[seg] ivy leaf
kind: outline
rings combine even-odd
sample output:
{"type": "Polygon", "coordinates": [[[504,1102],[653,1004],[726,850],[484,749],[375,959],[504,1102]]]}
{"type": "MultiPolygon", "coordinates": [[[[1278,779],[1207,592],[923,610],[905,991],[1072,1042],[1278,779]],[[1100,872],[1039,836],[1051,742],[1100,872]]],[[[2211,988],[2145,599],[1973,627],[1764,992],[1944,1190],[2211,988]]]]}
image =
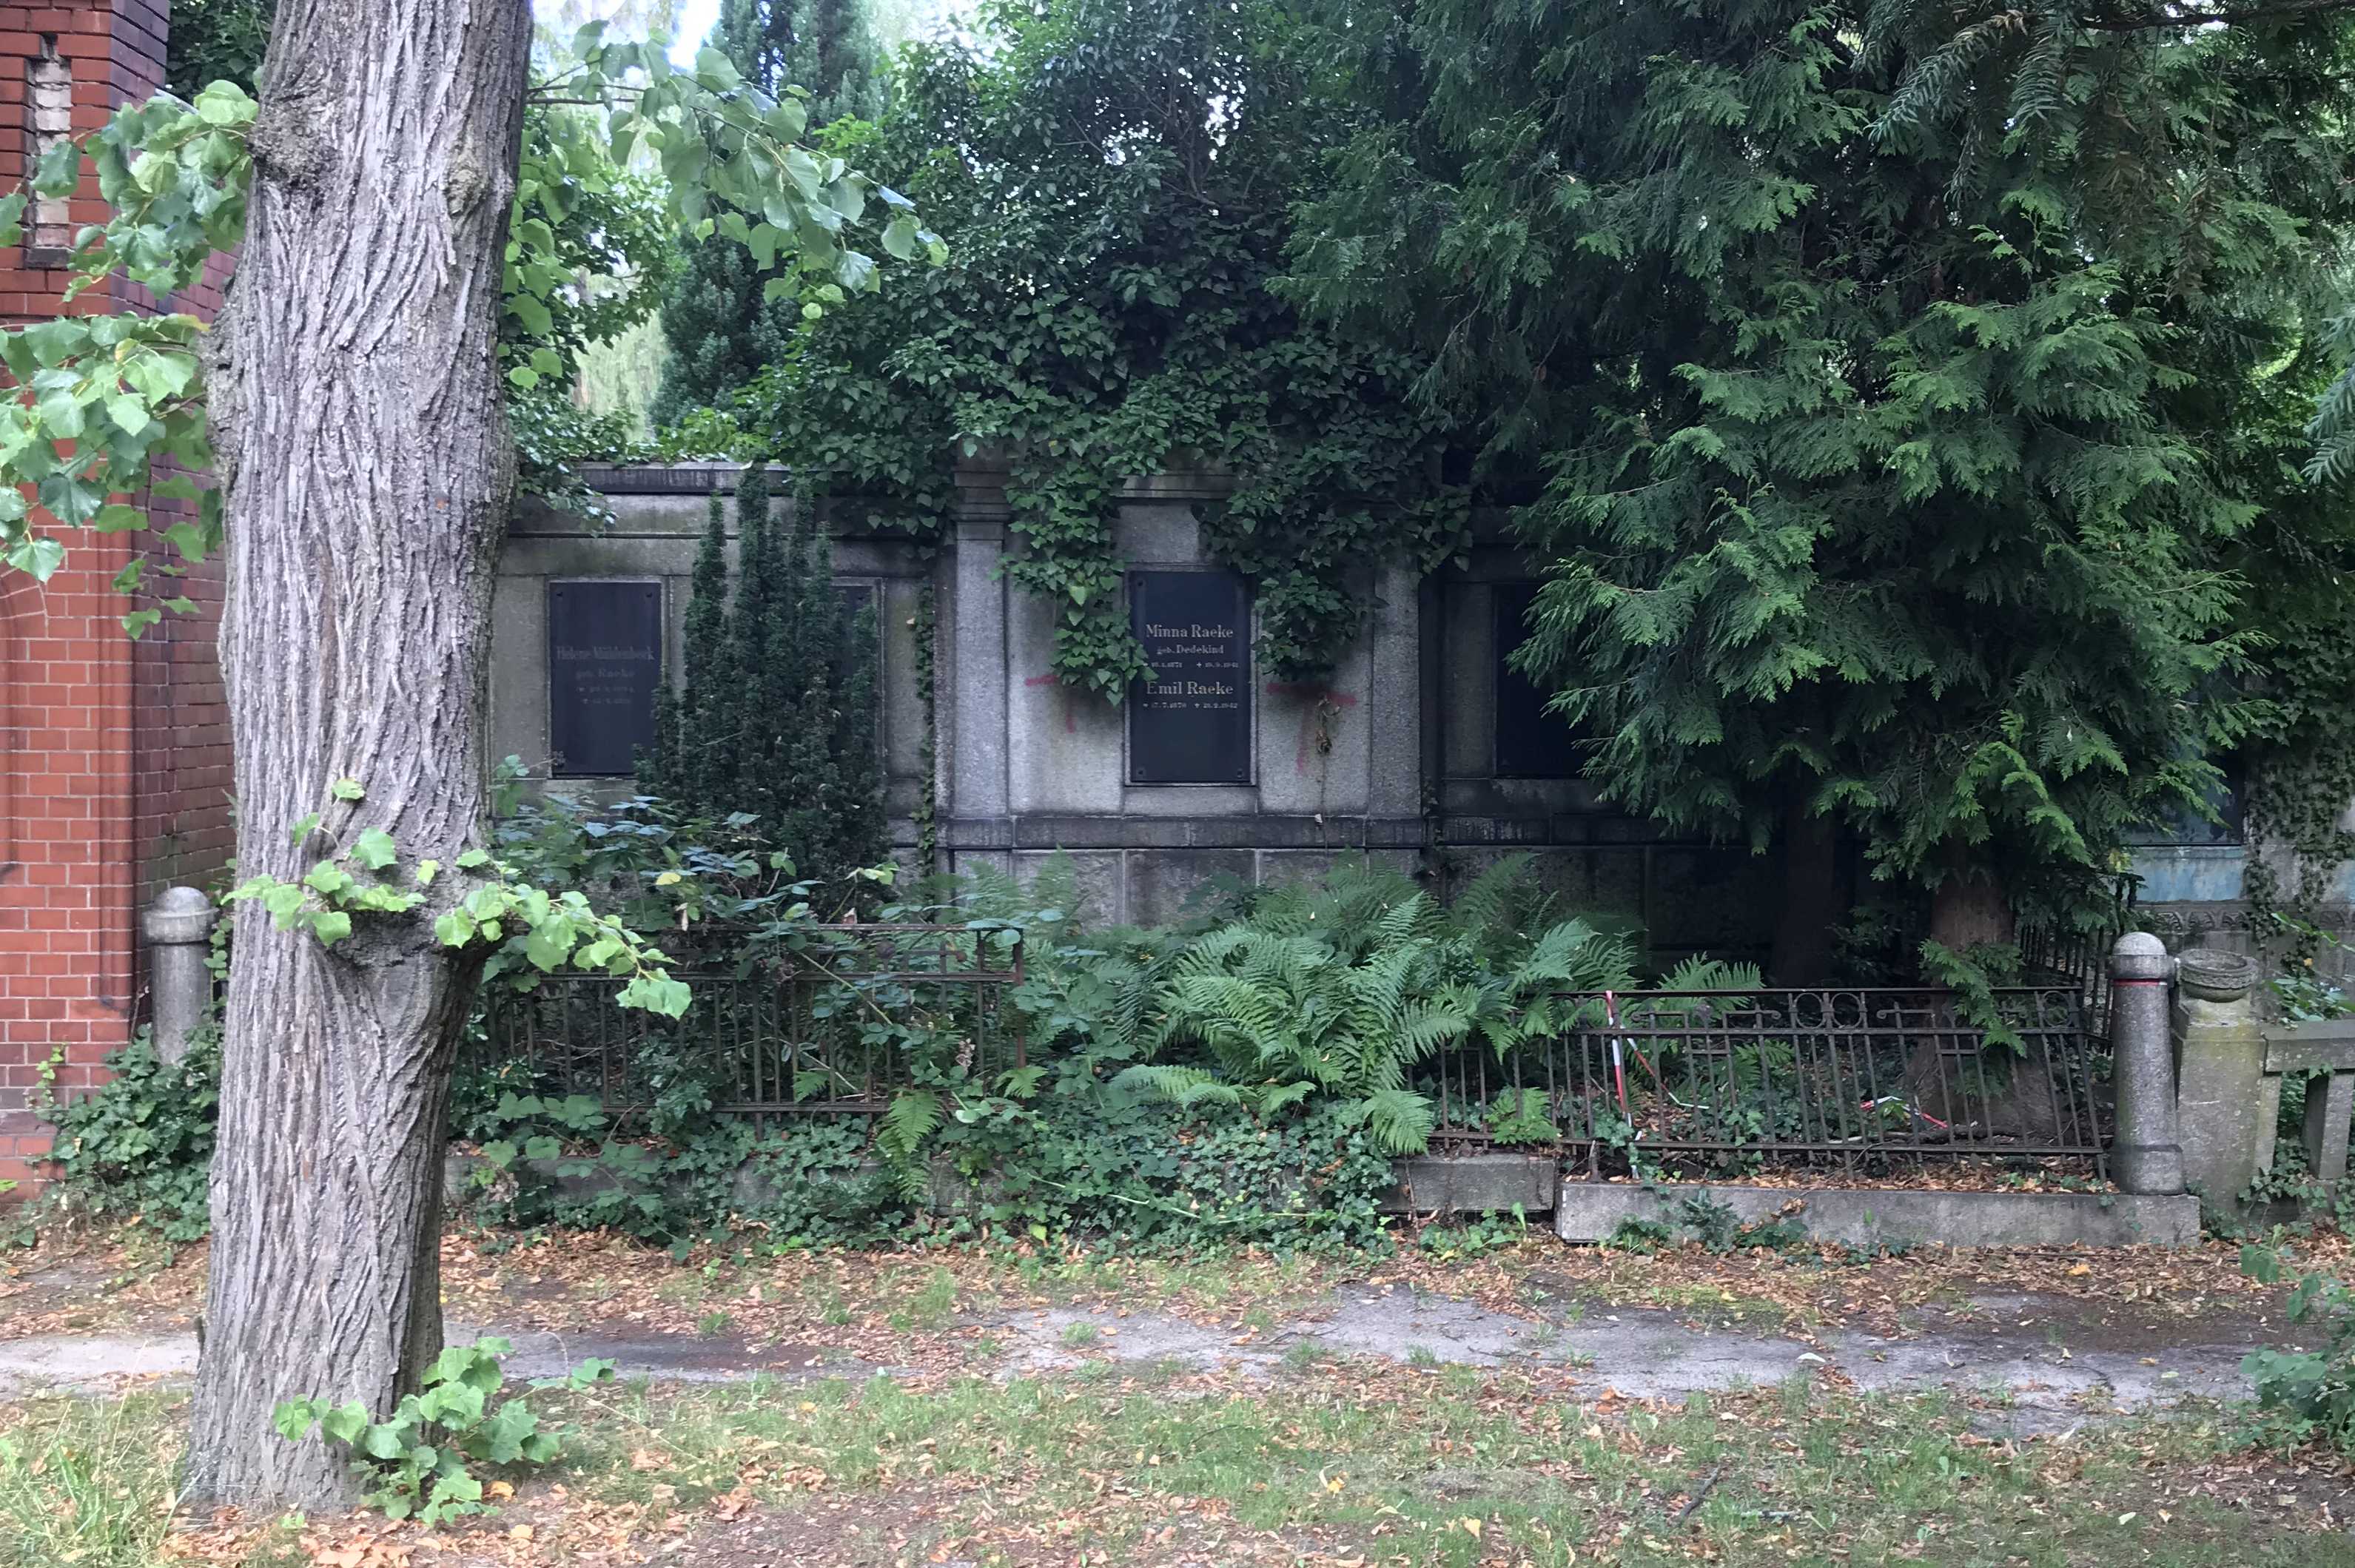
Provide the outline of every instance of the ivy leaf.
{"type": "Polygon", "coordinates": [[[352,919],[349,913],[340,910],[331,910],[315,914],[312,923],[314,936],[324,945],[332,946],[335,943],[349,936],[352,930],[352,919]]]}
{"type": "Polygon", "coordinates": [[[365,790],[357,780],[348,777],[339,777],[330,786],[330,793],[334,799],[344,801],[359,801],[365,797],[365,790]]]}
{"type": "Polygon", "coordinates": [[[352,859],[369,870],[381,870],[394,863],[398,857],[395,841],[384,829],[372,827],[362,832],[356,839],[349,853],[352,859]]]}
{"type": "Polygon", "coordinates": [[[360,1401],[355,1399],[343,1405],[328,1410],[321,1416],[319,1425],[324,1435],[336,1441],[349,1444],[357,1441],[369,1424],[367,1410],[360,1401]]]}

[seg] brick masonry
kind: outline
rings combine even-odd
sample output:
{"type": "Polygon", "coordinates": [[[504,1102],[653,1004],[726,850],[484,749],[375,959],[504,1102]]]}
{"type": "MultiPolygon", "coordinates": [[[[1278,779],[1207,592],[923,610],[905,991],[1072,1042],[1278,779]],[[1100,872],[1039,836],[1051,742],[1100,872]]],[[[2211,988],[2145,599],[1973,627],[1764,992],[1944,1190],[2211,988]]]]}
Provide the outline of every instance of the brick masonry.
{"type": "MultiPolygon", "coordinates": [[[[30,1108],[46,1067],[65,1096],[96,1083],[104,1054],[127,1041],[144,1012],[136,920],[140,904],[172,881],[205,881],[226,864],[232,842],[227,714],[214,646],[222,591],[218,561],[162,581],[162,594],[184,593],[198,606],[194,615],[168,615],[134,643],[119,625],[129,604],[111,581],[144,542],[140,536],[67,535],[68,562],[46,585],[0,573],[0,1180],[37,1181],[48,1135],[30,1108]]],[[[149,95],[162,85],[168,0],[77,0],[71,6],[0,5],[0,191],[20,188],[47,136],[96,130],[117,106],[149,95]]],[[[75,227],[104,217],[88,165],[80,191],[29,218],[26,245],[0,252],[0,324],[15,325],[70,311],[155,310],[159,303],[120,277],[68,305],[59,250],[75,227]]],[[[218,257],[203,284],[166,304],[210,318],[219,306],[228,261],[218,257]]],[[[163,525],[187,508],[166,502],[154,508],[163,525]]]]}

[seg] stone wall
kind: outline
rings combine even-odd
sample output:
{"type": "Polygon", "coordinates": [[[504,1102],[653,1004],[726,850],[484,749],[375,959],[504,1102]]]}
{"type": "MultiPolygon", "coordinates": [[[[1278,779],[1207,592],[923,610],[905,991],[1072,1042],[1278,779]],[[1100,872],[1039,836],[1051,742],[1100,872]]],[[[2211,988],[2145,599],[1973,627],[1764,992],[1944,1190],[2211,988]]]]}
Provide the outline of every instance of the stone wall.
{"type": "MultiPolygon", "coordinates": [[[[1339,857],[1371,854],[1444,891],[1508,854],[1526,850],[1565,909],[1642,927],[1662,960],[1697,950],[1754,957],[1764,947],[1774,906],[1774,862],[1743,851],[1674,840],[1605,806],[1574,776],[1567,747],[1524,744],[1546,719],[1498,673],[1498,639],[1518,625],[1517,599],[1537,574],[1491,525],[1464,567],[1420,582],[1404,569],[1369,566],[1355,587],[1368,606],[1367,633],[1322,683],[1286,683],[1245,656],[1251,717],[1236,777],[1218,784],[1140,783],[1132,741],[1136,709],[1063,687],[1052,675],[1053,611],[1001,577],[1008,518],[1004,470],[983,457],[961,466],[954,523],[936,548],[868,527],[855,498],[817,502],[834,540],[837,580],[871,585],[880,608],[888,796],[901,852],[914,850],[916,803],[932,791],[938,863],[947,870],[984,865],[1028,877],[1056,856],[1069,857],[1089,912],[1099,920],[1146,923],[1176,917],[1206,885],[1318,876],[1339,857]],[[924,722],[914,638],[918,595],[927,581],[934,589],[934,773],[921,776],[924,722]]],[[[548,590],[566,581],[626,580],[661,584],[666,672],[676,678],[692,564],[711,491],[732,489],[735,469],[721,464],[593,474],[615,516],[602,528],[535,507],[517,517],[501,572],[492,699],[493,742],[542,772],[550,757],[548,590]]],[[[1134,572],[1207,571],[1198,519],[1227,488],[1217,474],[1167,473],[1131,482],[1114,524],[1119,554],[1134,572]]],[[[618,779],[566,781],[592,792],[629,787],[618,779]]]]}
{"type": "MultiPolygon", "coordinates": [[[[599,472],[613,521],[599,526],[529,501],[521,507],[511,527],[496,592],[490,728],[493,756],[519,758],[538,779],[548,776],[551,758],[548,593],[550,584],[570,581],[645,581],[660,586],[664,631],[663,668],[672,679],[680,668],[691,576],[713,490],[732,495],[735,464],[682,464],[661,470],[599,472]]],[[[915,805],[925,789],[921,753],[924,722],[918,689],[914,638],[920,595],[933,569],[928,550],[905,535],[861,532],[851,507],[820,502],[832,536],[836,581],[865,587],[876,596],[882,747],[887,771],[886,803],[897,848],[913,849],[915,805]]],[[[591,795],[627,793],[627,778],[562,779],[561,788],[591,795]]],[[[772,518],[789,525],[796,503],[783,495],[772,500],[772,518]]],[[[737,543],[730,501],[728,528],[730,570],[737,543]]]]}

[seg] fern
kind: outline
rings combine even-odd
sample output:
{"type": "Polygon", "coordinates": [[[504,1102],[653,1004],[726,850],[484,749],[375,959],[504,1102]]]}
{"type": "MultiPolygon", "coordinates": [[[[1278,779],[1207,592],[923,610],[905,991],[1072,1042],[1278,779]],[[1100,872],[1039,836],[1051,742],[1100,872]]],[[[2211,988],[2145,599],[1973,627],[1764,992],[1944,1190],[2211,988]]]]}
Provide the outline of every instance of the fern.
{"type": "Polygon", "coordinates": [[[1385,1089],[1368,1096],[1359,1104],[1369,1133],[1379,1150],[1391,1155],[1411,1155],[1424,1150],[1435,1124],[1431,1104],[1425,1097],[1401,1089],[1385,1089]]]}
{"type": "Polygon", "coordinates": [[[875,1139],[878,1149],[895,1165],[904,1168],[914,1167],[922,1144],[940,1125],[943,1115],[939,1094],[932,1091],[909,1089],[898,1093],[881,1116],[875,1139]]]}

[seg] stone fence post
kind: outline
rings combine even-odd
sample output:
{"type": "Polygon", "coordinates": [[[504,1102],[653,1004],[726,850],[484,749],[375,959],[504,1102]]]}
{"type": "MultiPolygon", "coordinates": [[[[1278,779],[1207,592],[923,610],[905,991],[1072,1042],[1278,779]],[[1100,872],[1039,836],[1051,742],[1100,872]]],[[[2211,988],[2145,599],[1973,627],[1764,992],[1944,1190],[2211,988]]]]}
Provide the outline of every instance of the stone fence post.
{"type": "Polygon", "coordinates": [[[2178,1117],[2184,1183],[2212,1207],[2232,1204],[2259,1177],[2271,1144],[2277,1104],[2266,1080],[2266,1042],[2251,998],[2259,974],[2254,958],[2211,948],[2182,952],[2177,962],[2177,993],[2171,1021],[2179,1068],[2178,1117]]]}
{"type": "Polygon", "coordinates": [[[206,1019],[212,1002],[212,978],[207,961],[216,912],[210,899],[199,890],[178,885],[163,891],[141,915],[142,933],[147,945],[154,1048],[164,1061],[176,1062],[186,1054],[191,1034],[206,1019]]]}
{"type": "Polygon", "coordinates": [[[2158,937],[2146,933],[2130,933],[2119,937],[2111,958],[2111,1031],[2116,1109],[2110,1171],[2119,1189],[2129,1194],[2174,1195],[2185,1189],[2184,1157],[2179,1140],[2173,1050],[2169,1036],[2169,985],[2177,966],[2158,937]]]}

